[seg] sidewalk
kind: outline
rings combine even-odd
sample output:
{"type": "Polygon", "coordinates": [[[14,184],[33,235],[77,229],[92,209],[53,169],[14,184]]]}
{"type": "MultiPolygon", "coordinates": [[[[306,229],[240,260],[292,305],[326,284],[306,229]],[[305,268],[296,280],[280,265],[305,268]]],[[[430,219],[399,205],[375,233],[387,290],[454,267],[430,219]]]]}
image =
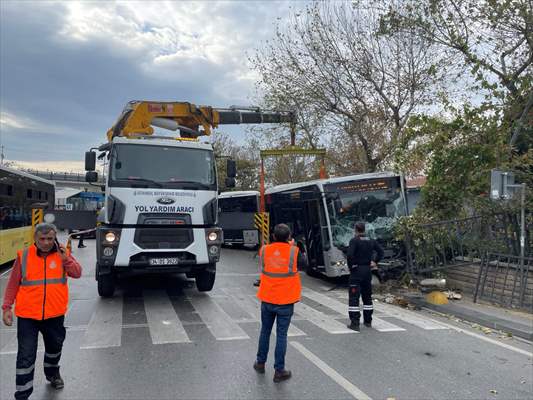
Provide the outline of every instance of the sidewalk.
{"type": "Polygon", "coordinates": [[[491,305],[479,303],[473,303],[470,299],[454,300],[450,300],[448,304],[444,305],[437,305],[427,302],[423,293],[415,294],[403,294],[404,298],[417,306],[427,308],[443,314],[446,314],[493,329],[510,333],[514,336],[520,337],[533,342],[533,315],[524,311],[519,311],[507,309],[491,305]]]}

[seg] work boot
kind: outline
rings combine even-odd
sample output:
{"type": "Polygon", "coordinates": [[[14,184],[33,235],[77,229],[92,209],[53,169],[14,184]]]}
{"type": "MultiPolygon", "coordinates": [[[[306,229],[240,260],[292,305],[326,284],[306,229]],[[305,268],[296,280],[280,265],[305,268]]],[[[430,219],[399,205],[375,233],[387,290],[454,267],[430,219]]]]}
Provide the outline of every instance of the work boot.
{"type": "Polygon", "coordinates": [[[347,325],[348,328],[355,331],[359,332],[360,330],[360,326],[359,322],[354,322],[353,320],[351,323],[347,325]]]}
{"type": "Polygon", "coordinates": [[[86,246],[84,245],[78,245],[78,248],[86,248],[86,246]]]}
{"type": "Polygon", "coordinates": [[[256,287],[259,287],[260,285],[260,279],[258,279],[252,284],[256,287]]]}
{"type": "Polygon", "coordinates": [[[50,382],[52,387],[55,389],[62,389],[64,386],[64,382],[59,373],[59,371],[57,374],[51,377],[46,376],[48,377],[45,378],[50,382]]]}
{"type": "Polygon", "coordinates": [[[259,373],[264,374],[265,372],[265,363],[260,363],[256,361],[253,366],[254,369],[259,373]]]}
{"type": "Polygon", "coordinates": [[[364,322],[364,326],[368,328],[371,328],[372,327],[372,323],[370,322],[364,322]]]}
{"type": "Polygon", "coordinates": [[[274,382],[279,382],[290,379],[292,375],[292,374],[290,370],[286,370],[284,369],[282,370],[275,370],[275,373],[273,379],[274,382]]]}

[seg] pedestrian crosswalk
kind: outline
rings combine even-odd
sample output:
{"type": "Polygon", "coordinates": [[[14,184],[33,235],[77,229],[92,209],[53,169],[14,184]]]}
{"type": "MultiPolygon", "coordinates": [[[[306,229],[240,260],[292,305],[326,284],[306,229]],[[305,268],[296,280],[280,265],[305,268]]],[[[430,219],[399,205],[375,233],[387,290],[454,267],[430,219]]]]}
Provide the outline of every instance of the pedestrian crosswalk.
{"type": "MultiPolygon", "coordinates": [[[[85,324],[79,322],[83,319],[78,315],[68,316],[66,320],[68,330],[81,332],[80,349],[95,349],[121,347],[124,329],[139,328],[148,329],[152,344],[185,344],[195,342],[194,329],[188,329],[193,325],[204,325],[216,341],[251,340],[250,336],[244,328],[253,324],[257,327],[260,322],[260,303],[253,293],[247,293],[227,288],[220,288],[211,293],[201,293],[191,289],[185,289],[185,297],[171,298],[165,290],[144,290],[142,299],[138,299],[135,314],[143,313],[145,318],[142,323],[130,323],[131,318],[124,318],[126,307],[130,312],[131,304],[126,306],[124,297],[118,296],[111,299],[96,299],[85,324]],[[183,312],[182,307],[189,309],[186,317],[183,312]]],[[[358,334],[346,327],[348,316],[347,293],[339,292],[327,293],[305,287],[302,292],[302,301],[295,306],[295,314],[287,336],[306,336],[316,334],[315,328],[332,335],[347,335],[358,334]]],[[[373,323],[374,330],[385,333],[409,331],[409,325],[425,330],[449,329],[447,327],[418,313],[390,305],[376,302],[373,323]],[[403,326],[396,324],[401,321],[403,326]]],[[[15,354],[17,349],[16,329],[11,329],[12,337],[5,340],[5,331],[0,346],[0,354],[15,354]]],[[[88,308],[84,306],[77,306],[75,301],[69,306],[72,312],[88,308]]],[[[39,346],[39,352],[43,349],[42,342],[39,346]]]]}

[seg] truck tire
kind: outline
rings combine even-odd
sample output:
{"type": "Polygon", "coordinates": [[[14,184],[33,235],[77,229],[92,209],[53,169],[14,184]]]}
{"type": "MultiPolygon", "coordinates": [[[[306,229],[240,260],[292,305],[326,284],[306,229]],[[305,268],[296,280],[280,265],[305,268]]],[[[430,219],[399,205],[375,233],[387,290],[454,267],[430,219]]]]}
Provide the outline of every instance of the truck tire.
{"type": "Polygon", "coordinates": [[[195,279],[197,288],[200,292],[204,292],[211,291],[213,287],[215,282],[216,272],[209,271],[205,269],[196,274],[195,279]]]}
{"type": "Polygon", "coordinates": [[[105,275],[101,275],[97,276],[97,283],[98,293],[100,297],[109,298],[113,297],[115,289],[115,280],[113,274],[107,274],[105,275]]]}

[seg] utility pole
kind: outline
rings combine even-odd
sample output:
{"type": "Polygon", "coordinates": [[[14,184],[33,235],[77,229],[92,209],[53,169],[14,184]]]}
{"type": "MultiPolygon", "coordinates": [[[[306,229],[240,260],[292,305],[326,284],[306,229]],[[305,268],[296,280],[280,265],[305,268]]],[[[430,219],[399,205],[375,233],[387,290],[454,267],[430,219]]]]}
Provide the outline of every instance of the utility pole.
{"type": "Polygon", "coordinates": [[[4,156],[5,158],[4,151],[4,145],[2,145],[0,151],[0,165],[3,165],[4,163],[4,156]]]}

